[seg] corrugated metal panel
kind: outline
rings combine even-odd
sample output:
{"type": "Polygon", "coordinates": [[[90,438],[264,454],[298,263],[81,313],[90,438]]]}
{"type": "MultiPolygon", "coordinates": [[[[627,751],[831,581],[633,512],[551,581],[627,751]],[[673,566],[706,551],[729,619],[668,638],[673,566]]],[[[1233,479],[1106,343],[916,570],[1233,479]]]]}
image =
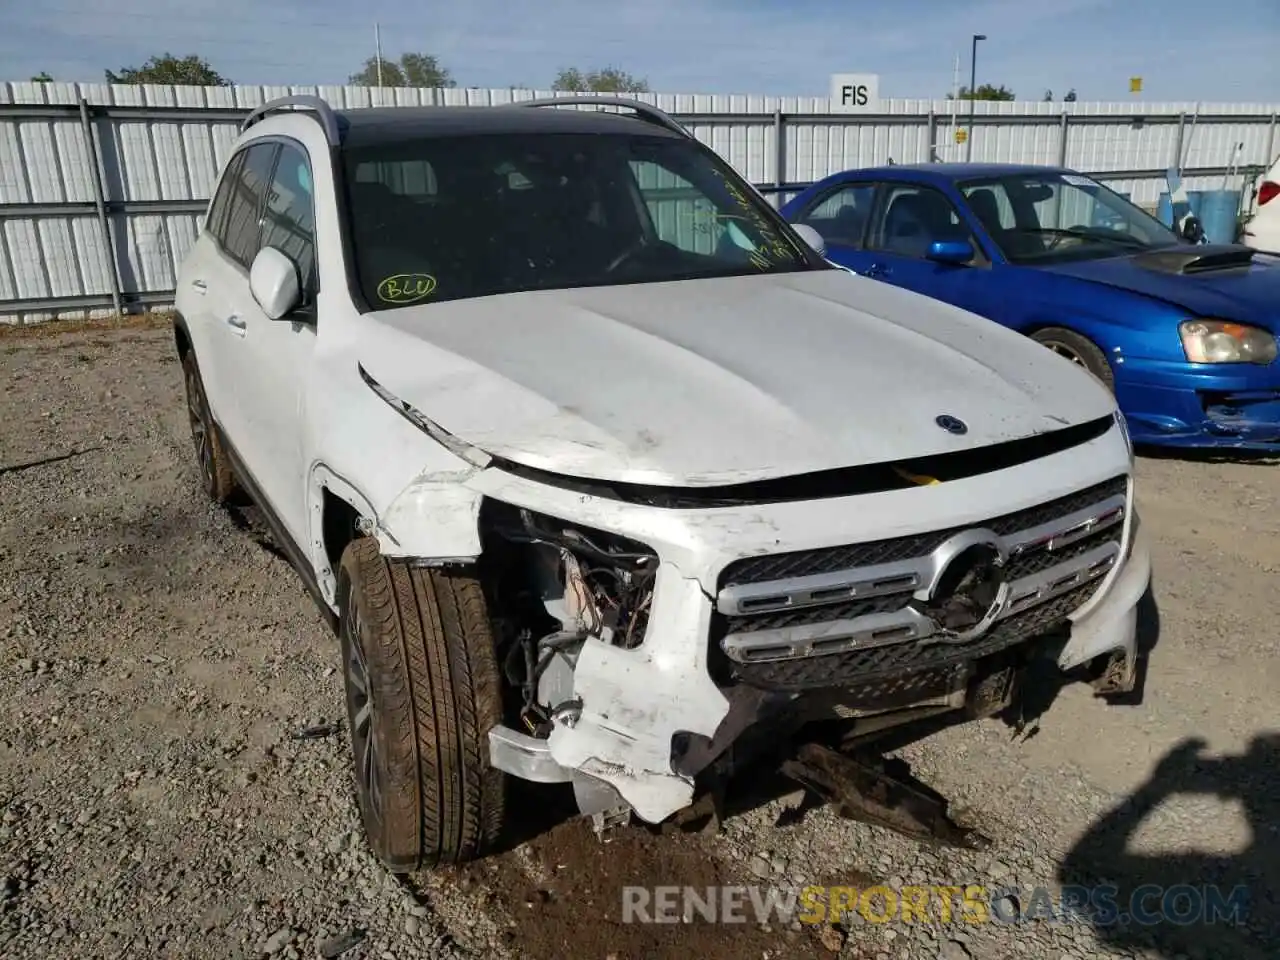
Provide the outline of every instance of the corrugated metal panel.
{"type": "MultiPolygon", "coordinates": [[[[95,168],[100,162],[106,201],[206,201],[238,132],[235,119],[118,117],[94,120],[91,148],[75,113],[59,117],[0,118],[0,216],[8,204],[85,204],[76,212],[0,217],[0,320],[15,321],[19,315],[4,311],[4,300],[108,295],[116,269],[124,293],[165,292],[173,286],[175,266],[195,239],[197,218],[191,211],[110,213],[118,251],[108,249],[93,205],[95,168]]],[[[1269,164],[1280,148],[1274,122],[1277,104],[975,102],[971,152],[973,160],[1054,164],[1063,156],[1067,165],[1090,172],[1162,171],[1177,161],[1180,113],[1187,116],[1181,134],[1183,165],[1192,168],[1269,164]],[[1066,114],[1068,135],[1063,154],[1062,117],[1066,114]]],[[[728,121],[687,123],[692,132],[754,183],[805,183],[841,169],[881,164],[963,159],[970,149],[955,143],[956,131],[967,129],[969,103],[904,99],[884,101],[881,118],[834,117],[828,98],[649,94],[641,98],[679,116],[734,116],[728,121]],[[776,110],[788,115],[782,134],[783,169],[778,169],[776,110]]],[[[252,86],[216,87],[0,83],[0,103],[126,106],[207,110],[247,109],[287,93],[319,95],[341,109],[383,105],[493,105],[553,95],[551,91],[504,89],[375,89],[347,86],[252,86]]],[[[657,214],[683,241],[701,243],[695,201],[662,193],[657,214]]],[[[1107,180],[1140,204],[1153,205],[1164,185],[1161,177],[1107,180]]],[[[1219,189],[1221,177],[1191,178],[1191,189],[1219,189]]],[[[47,313],[26,313],[26,320],[47,317],[47,313]]]]}

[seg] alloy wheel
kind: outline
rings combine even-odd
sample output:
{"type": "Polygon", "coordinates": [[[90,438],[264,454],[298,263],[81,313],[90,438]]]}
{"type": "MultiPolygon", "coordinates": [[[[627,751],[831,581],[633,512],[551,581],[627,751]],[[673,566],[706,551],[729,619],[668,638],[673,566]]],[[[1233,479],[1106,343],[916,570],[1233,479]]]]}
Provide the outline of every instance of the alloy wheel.
{"type": "Polygon", "coordinates": [[[192,437],[206,489],[212,489],[214,481],[214,469],[212,443],[209,424],[205,412],[204,398],[198,372],[189,360],[186,366],[186,389],[189,420],[192,437]]]}
{"type": "Polygon", "coordinates": [[[360,793],[367,801],[368,814],[381,822],[384,791],[382,764],[373,719],[375,704],[372,684],[362,645],[362,618],[359,606],[353,603],[350,615],[345,618],[346,666],[348,706],[351,720],[351,741],[360,793]]]}

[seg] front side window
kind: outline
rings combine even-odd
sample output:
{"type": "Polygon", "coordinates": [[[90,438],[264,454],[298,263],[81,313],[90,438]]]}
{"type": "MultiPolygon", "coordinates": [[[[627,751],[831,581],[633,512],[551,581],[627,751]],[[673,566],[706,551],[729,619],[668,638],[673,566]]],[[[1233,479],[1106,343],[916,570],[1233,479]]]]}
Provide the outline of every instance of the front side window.
{"type": "Polygon", "coordinates": [[[968,242],[977,249],[971,233],[946,195],[934,188],[910,184],[886,184],[885,195],[871,233],[871,248],[887,253],[918,259],[925,259],[934,242],[968,242]]]}
{"type": "Polygon", "coordinates": [[[668,136],[538,134],[443,137],[346,147],[343,158],[351,244],[361,293],[372,309],[523,291],[652,282],[825,268],[796,244],[774,211],[734,174],[692,141],[668,136]]]}
{"type": "Polygon", "coordinates": [[[1173,232],[1150,215],[1091,178],[1075,174],[1046,173],[968,181],[960,187],[973,212],[1010,262],[1021,264],[1049,263],[1103,258],[1176,245],[1180,242],[1173,232]]]}
{"type": "Polygon", "coordinates": [[[875,185],[870,183],[856,183],[840,186],[835,190],[814,199],[812,206],[796,220],[815,229],[829,245],[862,248],[866,227],[870,219],[875,192],[875,185]]]}
{"type": "Polygon", "coordinates": [[[254,143],[247,149],[236,176],[232,182],[232,192],[228,208],[225,228],[219,236],[226,253],[234,260],[246,268],[250,266],[259,249],[260,228],[259,224],[276,155],[279,148],[275,142],[254,143]]]}
{"type": "Polygon", "coordinates": [[[261,247],[271,246],[287,255],[298,267],[301,289],[305,295],[315,291],[315,233],[313,192],[310,166],[304,151],[285,143],[281,148],[265,203],[262,219],[261,247]]]}

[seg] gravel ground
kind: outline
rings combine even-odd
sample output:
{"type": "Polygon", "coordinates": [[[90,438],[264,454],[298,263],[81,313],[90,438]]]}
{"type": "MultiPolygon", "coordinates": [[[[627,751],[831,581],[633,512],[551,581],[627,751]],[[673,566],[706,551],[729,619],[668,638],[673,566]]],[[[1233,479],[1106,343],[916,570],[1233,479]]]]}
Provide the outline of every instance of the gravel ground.
{"type": "Polygon", "coordinates": [[[557,822],[561,795],[533,794],[523,842],[479,864],[400,882],[378,869],[359,838],[349,773],[336,649],[302,587],[249,510],[214,510],[199,496],[180,395],[180,372],[166,331],[139,330],[0,336],[0,611],[0,956],[8,958],[470,957],[573,958],[725,957],[963,958],[1222,957],[1234,960],[1280,955],[1280,718],[1273,701],[1280,684],[1271,603],[1280,555],[1280,487],[1271,464],[1144,458],[1139,462],[1141,515],[1155,542],[1158,585],[1145,628],[1157,641],[1142,703],[1109,707],[1075,686],[1062,692],[1033,738],[1015,741],[995,720],[948,730],[901,751],[920,777],[950,797],[959,816],[996,840],[986,853],[933,848],[817,810],[796,813],[794,796],[739,804],[718,836],[623,828],[602,847],[583,821],[557,822]],[[1118,884],[1250,884],[1254,894],[1244,926],[1124,926],[1102,922],[873,923],[853,913],[839,925],[621,924],[621,885],[977,884],[1018,887],[1024,910],[1032,888],[1101,880],[1118,884]]]}

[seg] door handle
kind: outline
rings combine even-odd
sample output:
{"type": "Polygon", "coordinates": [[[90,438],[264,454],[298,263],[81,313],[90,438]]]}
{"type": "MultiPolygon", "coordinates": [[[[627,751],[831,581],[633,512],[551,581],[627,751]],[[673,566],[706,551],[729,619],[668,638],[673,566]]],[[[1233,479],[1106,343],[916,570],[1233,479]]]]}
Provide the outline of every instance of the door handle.
{"type": "Polygon", "coordinates": [[[243,337],[247,331],[246,321],[240,315],[232,313],[225,318],[225,322],[231,329],[234,334],[243,337]]]}
{"type": "Polygon", "coordinates": [[[207,291],[207,287],[206,282],[200,279],[191,281],[190,286],[197,294],[204,295],[207,291]]]}
{"type": "Polygon", "coordinates": [[[879,263],[872,263],[864,273],[865,276],[875,278],[886,276],[889,272],[888,268],[883,264],[879,263]]]}

